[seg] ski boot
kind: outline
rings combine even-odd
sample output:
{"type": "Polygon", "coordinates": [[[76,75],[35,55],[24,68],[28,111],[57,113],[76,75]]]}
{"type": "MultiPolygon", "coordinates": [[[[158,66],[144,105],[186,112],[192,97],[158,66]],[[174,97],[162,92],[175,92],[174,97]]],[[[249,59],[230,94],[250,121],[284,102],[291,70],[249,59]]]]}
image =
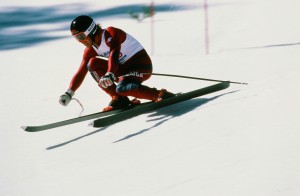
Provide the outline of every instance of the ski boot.
{"type": "Polygon", "coordinates": [[[162,100],[170,98],[176,96],[176,94],[170,92],[165,89],[161,89],[159,92],[157,97],[155,101],[156,102],[162,101],[162,100]]]}
{"type": "Polygon", "coordinates": [[[129,99],[128,97],[124,96],[113,96],[111,101],[108,106],[103,109],[103,111],[108,111],[117,109],[124,108],[128,107],[132,103],[129,99]]]}

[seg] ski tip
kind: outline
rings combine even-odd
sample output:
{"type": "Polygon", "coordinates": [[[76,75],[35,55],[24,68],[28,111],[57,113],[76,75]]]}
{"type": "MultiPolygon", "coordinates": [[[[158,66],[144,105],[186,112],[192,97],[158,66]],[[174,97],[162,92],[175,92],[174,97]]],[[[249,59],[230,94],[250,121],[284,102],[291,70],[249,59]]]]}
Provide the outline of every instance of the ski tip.
{"type": "Polygon", "coordinates": [[[36,130],[32,129],[32,127],[28,126],[21,126],[21,130],[22,129],[27,132],[33,132],[36,130]]]}
{"type": "Polygon", "coordinates": [[[27,127],[28,126],[21,126],[21,130],[22,128],[25,132],[27,128],[27,127]]]}

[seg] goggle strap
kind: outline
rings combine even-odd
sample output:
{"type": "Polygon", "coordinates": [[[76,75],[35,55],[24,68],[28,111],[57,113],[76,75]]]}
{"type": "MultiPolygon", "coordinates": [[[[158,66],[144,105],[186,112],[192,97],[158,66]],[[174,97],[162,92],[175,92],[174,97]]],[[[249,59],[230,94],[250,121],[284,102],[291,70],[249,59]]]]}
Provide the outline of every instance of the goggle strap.
{"type": "Polygon", "coordinates": [[[84,33],[87,37],[92,31],[96,25],[95,21],[93,20],[91,24],[88,28],[84,33]]]}

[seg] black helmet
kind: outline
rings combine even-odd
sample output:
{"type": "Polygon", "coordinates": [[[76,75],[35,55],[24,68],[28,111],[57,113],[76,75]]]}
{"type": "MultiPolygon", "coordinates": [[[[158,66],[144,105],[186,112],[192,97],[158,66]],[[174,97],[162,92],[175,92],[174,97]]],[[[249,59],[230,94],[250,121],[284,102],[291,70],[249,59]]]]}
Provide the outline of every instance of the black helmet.
{"type": "Polygon", "coordinates": [[[72,35],[75,35],[79,33],[83,32],[85,36],[89,36],[93,38],[97,31],[98,27],[95,21],[90,17],[85,15],[83,15],[76,17],[71,23],[70,28],[70,32],[71,30],[72,35]]]}

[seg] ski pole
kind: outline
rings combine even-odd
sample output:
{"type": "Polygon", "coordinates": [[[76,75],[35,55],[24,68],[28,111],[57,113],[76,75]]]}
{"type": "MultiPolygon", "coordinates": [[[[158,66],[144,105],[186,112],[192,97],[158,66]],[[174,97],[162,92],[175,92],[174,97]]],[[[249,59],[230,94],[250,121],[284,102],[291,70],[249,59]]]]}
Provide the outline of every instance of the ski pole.
{"type": "Polygon", "coordinates": [[[81,111],[79,115],[79,118],[81,116],[84,110],[84,108],[80,101],[78,99],[74,98],[70,99],[73,100],[75,100],[81,107],[81,111]]]}
{"type": "Polygon", "coordinates": [[[175,75],[170,74],[154,73],[140,73],[143,74],[149,74],[159,76],[175,77],[182,78],[190,79],[201,80],[207,81],[222,82],[227,82],[235,84],[248,85],[248,83],[240,82],[227,81],[223,80],[209,79],[205,78],[193,77],[189,76],[175,75]]]}
{"type": "Polygon", "coordinates": [[[221,80],[212,79],[204,78],[195,77],[179,75],[166,74],[158,73],[145,73],[133,72],[130,72],[130,73],[119,77],[137,76],[140,76],[144,74],[149,74],[158,76],[162,76],[173,77],[189,79],[202,80],[206,81],[221,82],[227,82],[235,84],[248,85],[248,83],[241,82],[237,82],[221,80]]]}

